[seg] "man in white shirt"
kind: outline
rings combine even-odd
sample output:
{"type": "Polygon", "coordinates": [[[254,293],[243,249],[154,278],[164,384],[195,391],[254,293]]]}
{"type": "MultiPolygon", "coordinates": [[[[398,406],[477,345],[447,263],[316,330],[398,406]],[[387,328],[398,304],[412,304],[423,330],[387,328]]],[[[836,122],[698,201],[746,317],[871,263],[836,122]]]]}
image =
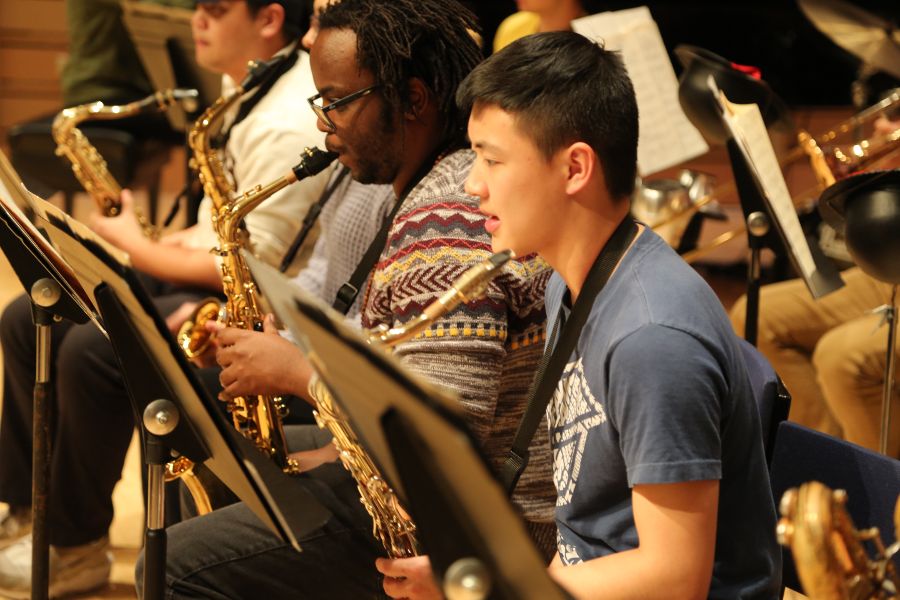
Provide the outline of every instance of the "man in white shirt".
{"type": "MultiPolygon", "coordinates": [[[[108,580],[111,562],[107,533],[112,517],[111,492],[119,477],[135,423],[118,365],[109,344],[93,326],[62,323],[53,326],[55,406],[48,526],[51,549],[50,595],[54,597],[101,587],[108,580]]],[[[322,134],[317,131],[315,116],[298,108],[297,101],[315,93],[306,53],[296,53],[292,43],[305,31],[307,18],[302,0],[249,0],[242,2],[199,0],[192,21],[198,64],[223,74],[225,93],[246,76],[248,62],[281,54],[294,63],[274,83],[247,95],[226,121],[224,161],[238,192],[270,181],[287,172],[305,146],[321,145],[322,134]]],[[[23,295],[5,310],[0,328],[4,360],[3,418],[0,422],[0,498],[11,508],[0,524],[0,595],[25,598],[30,595],[31,411],[35,348],[28,300],[23,295]]],[[[222,289],[219,265],[209,249],[218,244],[210,222],[210,198],[204,199],[197,225],[154,241],[142,236],[134,217],[132,196],[126,190],[122,195],[122,213],[115,218],[94,217],[90,223],[98,233],[128,253],[135,268],[145,273],[158,310],[165,315],[183,303],[222,289]]],[[[294,185],[273,196],[245,219],[256,253],[269,262],[278,264],[307,210],[323,190],[327,174],[294,185]]]]}

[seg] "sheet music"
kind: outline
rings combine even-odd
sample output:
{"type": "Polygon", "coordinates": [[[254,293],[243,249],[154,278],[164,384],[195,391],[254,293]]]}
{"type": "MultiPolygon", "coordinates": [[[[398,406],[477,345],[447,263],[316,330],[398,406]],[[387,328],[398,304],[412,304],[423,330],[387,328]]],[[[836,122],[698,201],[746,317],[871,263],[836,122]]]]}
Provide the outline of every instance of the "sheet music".
{"type": "Polygon", "coordinates": [[[809,280],[817,270],[817,268],[798,217],[758,106],[754,104],[739,105],[729,102],[722,92],[716,88],[714,81],[711,76],[708,81],[723,109],[723,119],[746,159],[755,179],[759,182],[768,205],[805,280],[809,280]]]}
{"type": "Polygon", "coordinates": [[[592,15],[572,21],[573,30],[591,39],[603,42],[606,49],[620,51],[623,60],[633,84],[639,111],[638,171],[641,176],[646,176],[676,165],[707,152],[709,148],[702,136],[683,113],[678,98],[678,82],[659,30],[647,6],[592,15]]]}
{"type": "Polygon", "coordinates": [[[33,195],[35,211],[41,221],[47,222],[52,218],[65,223],[73,233],[82,239],[100,246],[110,257],[123,266],[131,266],[129,255],[97,234],[85,224],[75,219],[56,206],[33,195]]]}
{"type": "Polygon", "coordinates": [[[29,205],[37,216],[45,211],[43,206],[50,204],[28,191],[4,153],[0,150],[0,210],[4,210],[17,226],[19,230],[27,239],[22,241],[25,248],[29,250],[38,262],[51,271],[55,278],[64,288],[66,292],[86,315],[103,331],[98,319],[98,313],[92,300],[80,284],[71,267],[55,247],[49,243],[21,208],[29,205]]]}

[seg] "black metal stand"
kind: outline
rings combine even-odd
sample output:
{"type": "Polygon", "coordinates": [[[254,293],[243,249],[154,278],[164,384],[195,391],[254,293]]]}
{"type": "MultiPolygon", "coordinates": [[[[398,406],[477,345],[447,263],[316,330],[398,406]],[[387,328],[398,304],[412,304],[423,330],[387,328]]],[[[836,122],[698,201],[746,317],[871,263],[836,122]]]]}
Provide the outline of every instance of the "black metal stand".
{"type": "Polygon", "coordinates": [[[143,597],[149,600],[162,600],[165,590],[166,541],[165,522],[165,464],[173,458],[170,450],[176,448],[195,462],[201,462],[209,456],[187,420],[180,419],[180,412],[173,402],[176,395],[145,346],[143,339],[130,320],[126,311],[111,288],[101,285],[94,293],[127,382],[137,421],[142,424],[142,436],[145,460],[148,468],[147,525],[145,540],[145,569],[143,581],[143,597]]]}
{"type": "Polygon", "coordinates": [[[32,509],[33,515],[31,579],[31,599],[42,600],[48,598],[49,568],[49,543],[46,524],[49,492],[49,464],[51,448],[50,431],[50,410],[52,394],[50,379],[51,325],[65,318],[79,324],[87,322],[88,316],[64,290],[51,260],[44,254],[31,235],[3,208],[0,212],[0,247],[30,298],[32,306],[32,318],[36,331],[35,383],[33,390],[33,426],[32,509]]]}
{"type": "Polygon", "coordinates": [[[406,488],[411,502],[409,507],[422,537],[429,540],[428,550],[434,573],[443,584],[443,590],[448,600],[484,600],[488,598],[493,586],[490,569],[480,557],[490,555],[479,541],[479,533],[471,528],[468,522],[459,512],[459,505],[452,487],[426,458],[428,453],[413,425],[407,422],[395,411],[390,411],[381,419],[397,469],[406,488]],[[447,523],[452,523],[453,535],[446,535],[447,523]],[[422,498],[428,498],[429,502],[421,502],[422,498]]]}
{"type": "MultiPolygon", "coordinates": [[[[773,216],[761,186],[734,138],[728,140],[727,147],[736,186],[748,233],[748,242],[750,253],[750,262],[748,270],[747,305],[744,336],[747,341],[755,346],[757,341],[758,321],[760,306],[761,266],[760,262],[762,250],[767,247],[780,256],[787,256],[796,265],[796,259],[793,249],[785,242],[781,224],[773,216]]],[[[843,284],[833,264],[828,261],[817,244],[806,239],[816,269],[805,281],[814,297],[818,297],[838,288],[843,284]]]]}
{"type": "Polygon", "coordinates": [[[894,370],[896,358],[895,348],[897,336],[897,314],[896,299],[897,285],[893,285],[890,304],[885,309],[885,316],[888,326],[888,337],[886,355],[886,367],[885,380],[883,386],[882,412],[880,438],[880,453],[887,455],[890,432],[891,410],[891,401],[894,378],[894,370]]]}
{"type": "Polygon", "coordinates": [[[755,347],[757,342],[759,306],[761,279],[761,251],[765,247],[764,240],[770,229],[770,223],[766,213],[759,211],[754,211],[746,218],[746,226],[748,234],[748,242],[750,250],[750,261],[748,267],[746,312],[744,338],[755,347]]]}
{"type": "Polygon", "coordinates": [[[61,320],[50,311],[60,300],[62,293],[60,285],[51,278],[40,278],[31,286],[32,316],[36,331],[36,372],[33,393],[33,425],[32,510],[32,530],[31,599],[44,600],[48,597],[49,575],[49,541],[46,523],[47,519],[49,490],[50,434],[50,400],[53,392],[50,386],[51,326],[54,321],[61,320]]]}
{"type": "Polygon", "coordinates": [[[165,526],[165,466],[171,456],[170,450],[162,438],[174,431],[180,419],[180,414],[176,406],[169,400],[160,399],[152,402],[145,408],[143,415],[143,423],[146,433],[145,447],[148,470],[147,515],[147,525],[144,550],[145,554],[145,566],[142,584],[143,588],[143,597],[149,600],[163,600],[165,591],[165,573],[167,540],[165,526]]]}

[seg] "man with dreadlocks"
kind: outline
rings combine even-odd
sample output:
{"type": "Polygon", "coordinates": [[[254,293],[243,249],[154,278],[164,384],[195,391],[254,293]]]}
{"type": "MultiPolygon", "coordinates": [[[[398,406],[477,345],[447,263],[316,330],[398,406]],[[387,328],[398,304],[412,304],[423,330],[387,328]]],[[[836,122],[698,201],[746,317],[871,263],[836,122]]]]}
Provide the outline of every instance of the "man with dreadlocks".
{"type": "MultiPolygon", "coordinates": [[[[462,190],[474,158],[465,141],[465,118],[455,106],[455,90],[480,59],[480,51],[470,32],[477,28],[474,17],[454,0],[343,0],[324,9],[319,16],[319,33],[309,57],[318,94],[309,99],[329,147],[358,182],[391,184],[398,200],[383,225],[386,241],[375,247],[376,260],[368,280],[361,317],[364,328],[405,324],[438,298],[460,274],[491,255],[491,241],[476,199],[462,190]]],[[[363,598],[396,593],[398,579],[379,575],[374,562],[386,552],[371,535],[371,520],[360,505],[354,483],[325,447],[313,451],[317,465],[303,474],[333,515],[326,524],[298,540],[304,551],[298,554],[261,524],[245,505],[237,504],[179,524],[168,530],[167,597],[363,598]]],[[[491,285],[484,300],[460,307],[434,322],[429,333],[397,346],[394,352],[409,368],[457,392],[471,429],[488,458],[498,467],[507,453],[524,407],[527,389],[542,349],[543,289],[549,274],[546,265],[533,256],[514,261],[491,285]]],[[[554,500],[546,426],[532,444],[531,461],[512,497],[523,513],[535,540],[548,557],[555,545],[554,500]]],[[[238,343],[218,349],[225,396],[283,392],[306,396],[308,366],[299,364],[264,381],[240,373],[255,371],[247,364],[230,368],[238,343]]],[[[429,570],[426,557],[407,564],[423,573],[429,570]]],[[[417,585],[432,586],[428,578],[416,577],[417,585]]]]}

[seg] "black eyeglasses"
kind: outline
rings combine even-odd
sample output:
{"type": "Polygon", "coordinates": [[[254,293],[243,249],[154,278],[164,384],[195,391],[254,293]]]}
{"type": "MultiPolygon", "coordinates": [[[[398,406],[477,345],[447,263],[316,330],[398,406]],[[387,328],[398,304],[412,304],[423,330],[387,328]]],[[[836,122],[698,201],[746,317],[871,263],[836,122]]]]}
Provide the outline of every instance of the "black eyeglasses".
{"type": "Polygon", "coordinates": [[[378,83],[365,88],[333,101],[326,105],[323,103],[322,94],[317,94],[307,99],[312,110],[330,131],[334,132],[337,129],[334,123],[327,114],[330,111],[346,105],[375,91],[379,87],[378,83]]]}

